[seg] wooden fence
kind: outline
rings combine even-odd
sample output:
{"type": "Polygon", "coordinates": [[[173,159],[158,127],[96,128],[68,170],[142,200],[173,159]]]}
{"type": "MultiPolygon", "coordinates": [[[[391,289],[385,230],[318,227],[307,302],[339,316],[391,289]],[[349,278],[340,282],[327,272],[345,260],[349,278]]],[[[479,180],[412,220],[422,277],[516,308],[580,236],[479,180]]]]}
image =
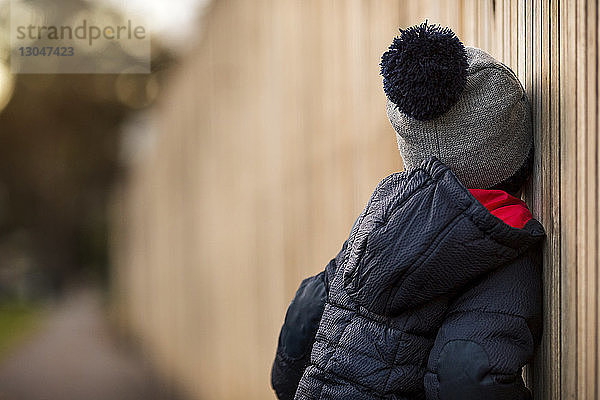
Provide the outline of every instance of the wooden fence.
{"type": "Polygon", "coordinates": [[[160,105],[152,113],[152,130],[158,134],[144,158],[134,162],[115,194],[113,221],[114,296],[125,323],[161,371],[197,399],[273,399],[269,384],[269,371],[285,309],[301,279],[322,269],[336,253],[378,181],[402,166],[387,118],[377,63],[399,28],[427,20],[450,26],[466,44],[481,47],[513,68],[526,87],[533,104],[537,148],[534,179],[525,197],[549,233],[545,248],[545,336],[533,366],[526,371],[536,399],[594,399],[598,397],[598,280],[597,267],[598,227],[598,75],[598,10],[596,1],[520,0],[403,1],[395,0],[215,0],[206,16],[201,43],[175,70],[160,105]]]}

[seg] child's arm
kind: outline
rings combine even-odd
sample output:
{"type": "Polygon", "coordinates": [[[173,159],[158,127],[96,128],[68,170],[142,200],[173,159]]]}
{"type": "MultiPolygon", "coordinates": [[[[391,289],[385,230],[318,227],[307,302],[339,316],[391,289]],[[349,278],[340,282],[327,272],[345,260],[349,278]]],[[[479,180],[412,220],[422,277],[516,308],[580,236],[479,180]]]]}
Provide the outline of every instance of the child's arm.
{"type": "Polygon", "coordinates": [[[345,242],[342,249],[335,258],[330,261],[324,271],[303,281],[300,286],[286,313],[285,320],[280,333],[276,355],[271,374],[271,383],[279,399],[293,399],[301,377],[310,360],[310,355],[312,347],[328,294],[329,288],[329,280],[333,278],[337,266],[340,262],[347,244],[345,242]]]}
{"type": "Polygon", "coordinates": [[[532,357],[541,334],[541,269],[538,253],[532,253],[491,273],[478,282],[452,304],[437,337],[429,358],[428,371],[425,377],[425,386],[428,400],[505,400],[531,400],[531,394],[524,384],[521,376],[522,368],[532,357]]]}

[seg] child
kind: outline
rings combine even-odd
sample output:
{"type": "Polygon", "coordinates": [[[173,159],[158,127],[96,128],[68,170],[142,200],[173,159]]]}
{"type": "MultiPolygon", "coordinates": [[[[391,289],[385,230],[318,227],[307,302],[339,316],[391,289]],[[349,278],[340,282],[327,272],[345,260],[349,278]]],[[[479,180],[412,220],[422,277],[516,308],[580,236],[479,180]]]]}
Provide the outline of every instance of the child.
{"type": "Polygon", "coordinates": [[[529,106],[525,92],[512,71],[480,49],[465,47],[450,29],[424,23],[402,31],[383,55],[381,65],[389,119],[394,128],[406,172],[394,173],[380,182],[338,255],[317,275],[303,281],[287,311],[272,371],[272,385],[280,399],[342,399],[519,400],[532,398],[521,377],[522,367],[530,360],[541,333],[541,243],[545,234],[542,225],[532,217],[525,203],[517,197],[532,168],[533,146],[529,106]]]}

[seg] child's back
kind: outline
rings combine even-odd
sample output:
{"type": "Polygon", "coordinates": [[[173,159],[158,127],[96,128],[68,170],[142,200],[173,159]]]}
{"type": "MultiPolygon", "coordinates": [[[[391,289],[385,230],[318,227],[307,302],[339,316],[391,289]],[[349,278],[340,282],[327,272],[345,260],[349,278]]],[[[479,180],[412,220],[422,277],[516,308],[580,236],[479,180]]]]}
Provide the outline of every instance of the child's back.
{"type": "Polygon", "coordinates": [[[424,24],[408,30],[396,39],[381,61],[390,119],[394,127],[407,172],[395,173],[382,180],[356,222],[343,248],[320,275],[304,280],[287,312],[272,373],[273,385],[280,398],[313,399],[527,399],[531,397],[521,378],[521,367],[531,358],[541,328],[541,272],[540,245],[545,230],[531,215],[523,202],[506,192],[516,193],[528,175],[533,152],[529,108],[524,91],[510,70],[478,49],[465,49],[451,32],[424,24]]]}

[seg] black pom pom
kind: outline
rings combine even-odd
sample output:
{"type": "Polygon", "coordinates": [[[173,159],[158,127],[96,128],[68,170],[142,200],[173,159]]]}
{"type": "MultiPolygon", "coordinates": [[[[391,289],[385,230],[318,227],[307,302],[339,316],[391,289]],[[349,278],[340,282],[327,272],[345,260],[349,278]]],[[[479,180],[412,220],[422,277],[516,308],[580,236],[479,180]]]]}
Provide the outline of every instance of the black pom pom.
{"type": "Polygon", "coordinates": [[[458,99],[466,84],[467,62],[466,49],[450,28],[443,28],[438,25],[428,25],[426,20],[422,25],[410,27],[405,30],[400,29],[401,35],[395,38],[388,50],[383,54],[381,62],[381,72],[385,94],[402,112],[418,120],[427,120],[432,119],[446,112],[458,99]]]}

